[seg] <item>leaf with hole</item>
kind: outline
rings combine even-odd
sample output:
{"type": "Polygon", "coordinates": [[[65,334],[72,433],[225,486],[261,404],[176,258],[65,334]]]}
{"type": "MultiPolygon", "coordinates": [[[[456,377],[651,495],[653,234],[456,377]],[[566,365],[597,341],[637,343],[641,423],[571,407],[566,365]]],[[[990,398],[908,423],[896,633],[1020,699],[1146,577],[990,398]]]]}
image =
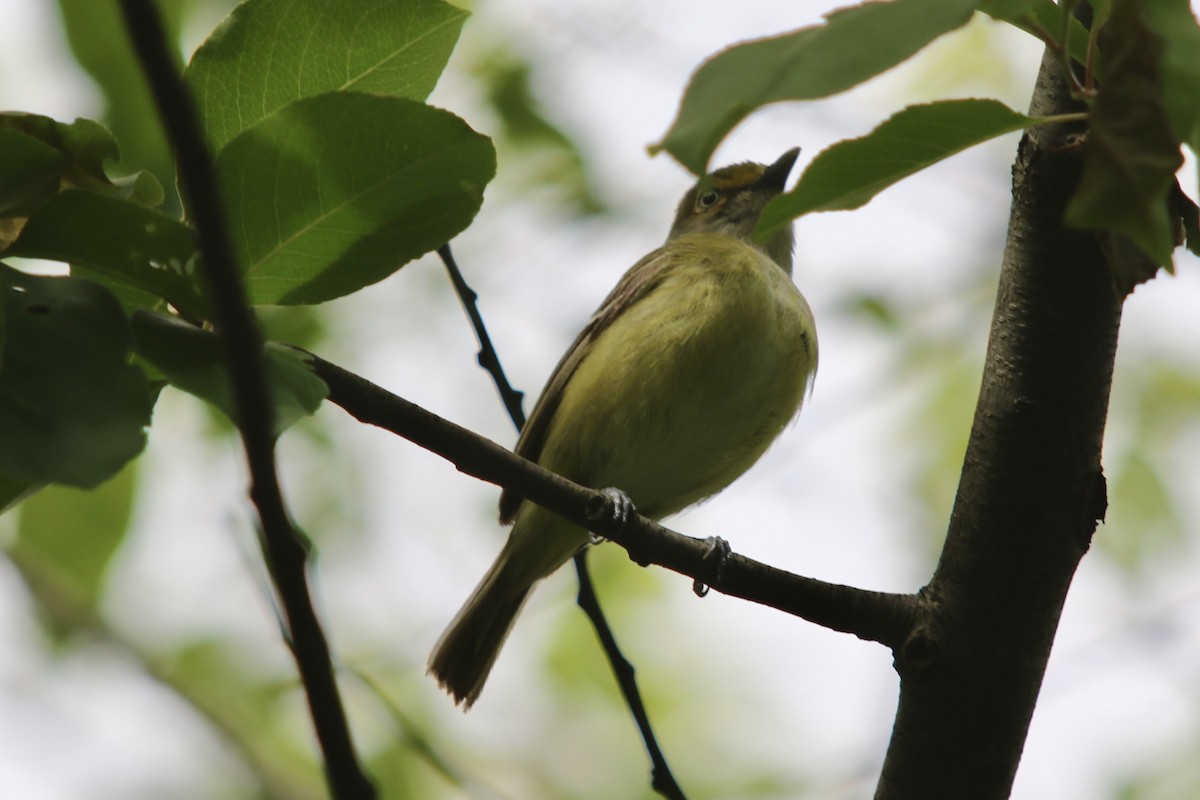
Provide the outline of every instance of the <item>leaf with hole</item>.
{"type": "Polygon", "coordinates": [[[79,188],[133,200],[155,206],[162,200],[163,192],[156,179],[148,173],[140,172],[115,182],[108,177],[103,166],[104,162],[120,160],[120,152],[117,141],[105,127],[92,120],[80,118],[71,123],[63,123],[45,116],[21,112],[2,112],[0,116],[0,131],[20,134],[37,140],[60,153],[62,157],[59,184],[62,189],[79,188]]]}

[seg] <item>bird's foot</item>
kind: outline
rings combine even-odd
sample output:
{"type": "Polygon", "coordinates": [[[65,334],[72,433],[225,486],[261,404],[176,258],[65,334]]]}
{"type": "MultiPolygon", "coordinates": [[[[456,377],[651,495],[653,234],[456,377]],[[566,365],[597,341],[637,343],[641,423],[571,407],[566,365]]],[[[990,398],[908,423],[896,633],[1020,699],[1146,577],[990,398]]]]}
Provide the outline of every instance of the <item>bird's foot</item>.
{"type": "MultiPolygon", "coordinates": [[[[725,570],[732,555],[732,550],[727,541],[720,537],[709,537],[707,541],[707,547],[703,558],[704,562],[715,561],[712,585],[717,586],[722,582],[725,570]]],[[[699,579],[695,579],[693,585],[693,591],[699,598],[707,595],[710,587],[699,579]]]]}
{"type": "MultiPolygon", "coordinates": [[[[608,487],[598,490],[603,499],[599,498],[589,506],[587,513],[589,517],[594,520],[610,519],[618,525],[623,527],[634,517],[637,512],[632,500],[621,490],[614,487],[608,487]]],[[[604,541],[604,537],[589,530],[589,539],[592,544],[598,544],[604,541]]]]}

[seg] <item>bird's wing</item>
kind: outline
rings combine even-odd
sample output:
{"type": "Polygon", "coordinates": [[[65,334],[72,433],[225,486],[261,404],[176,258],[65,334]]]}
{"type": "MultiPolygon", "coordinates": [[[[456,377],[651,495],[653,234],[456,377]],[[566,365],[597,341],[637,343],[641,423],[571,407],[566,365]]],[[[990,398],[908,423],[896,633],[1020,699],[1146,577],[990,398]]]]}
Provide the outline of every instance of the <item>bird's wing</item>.
{"type": "MultiPolygon", "coordinates": [[[[665,249],[659,248],[644,257],[628,270],[593,315],[557,365],[521,431],[515,450],[516,454],[535,462],[539,460],[550,424],[559,405],[568,382],[590,349],[590,345],[612,324],[615,319],[647,295],[663,281],[672,259],[665,257],[665,249]]],[[[512,522],[523,497],[507,488],[502,491],[500,499],[500,521],[505,524],[512,522]]]]}

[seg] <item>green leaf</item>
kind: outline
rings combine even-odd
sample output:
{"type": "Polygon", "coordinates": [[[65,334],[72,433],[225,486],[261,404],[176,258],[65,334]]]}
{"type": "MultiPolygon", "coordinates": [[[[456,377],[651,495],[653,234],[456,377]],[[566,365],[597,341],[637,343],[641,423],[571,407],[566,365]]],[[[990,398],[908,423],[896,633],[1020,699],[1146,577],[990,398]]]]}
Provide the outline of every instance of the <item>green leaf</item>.
{"type": "Polygon", "coordinates": [[[1097,537],[1101,547],[1130,571],[1143,566],[1152,557],[1178,547],[1186,538],[1187,529],[1181,515],[1179,506],[1172,495],[1163,473],[1136,451],[1130,451],[1115,459],[1116,464],[1105,469],[1112,472],[1109,491],[1113,516],[1109,524],[1122,535],[1097,537]]]}
{"type": "Polygon", "coordinates": [[[441,246],[466,227],[480,208],[483,189],[495,172],[495,154],[489,141],[452,114],[407,99],[338,92],[299,100],[264,119],[229,142],[215,163],[226,201],[227,218],[251,299],[256,304],[313,304],[344,295],[387,277],[412,259],[441,246]]]}
{"type": "MultiPolygon", "coordinates": [[[[169,211],[177,214],[179,206],[173,187],[175,164],[144,74],[128,35],[118,2],[92,0],[56,0],[67,40],[76,59],[103,93],[105,122],[120,143],[123,157],[127,162],[149,170],[155,183],[172,187],[169,211]]],[[[196,7],[197,3],[178,0],[158,0],[157,5],[169,41],[178,42],[182,12],[185,6],[196,7]]]]}
{"type": "MultiPolygon", "coordinates": [[[[1125,235],[1155,263],[1169,267],[1176,235],[1167,200],[1183,157],[1163,100],[1164,88],[1159,65],[1164,53],[1164,42],[1145,27],[1140,0],[1120,0],[1114,3],[1111,20],[1099,34],[1099,44],[1106,57],[1099,78],[1099,91],[1090,115],[1090,128],[1084,147],[1084,168],[1080,183],[1066,210],[1065,222],[1076,227],[1107,230],[1125,235]]],[[[1152,275],[1144,273],[1119,282],[1129,287],[1152,275]]]]}
{"type": "Polygon", "coordinates": [[[97,122],[81,118],[70,124],[59,122],[49,117],[22,112],[0,112],[0,131],[11,131],[24,134],[39,140],[61,153],[67,162],[64,178],[73,185],[100,190],[111,184],[103,168],[105,160],[118,160],[119,148],[115,139],[109,131],[97,122]]]}
{"type": "Polygon", "coordinates": [[[0,515],[24,501],[44,487],[42,483],[31,483],[11,478],[0,474],[0,515]]]}
{"type": "Polygon", "coordinates": [[[651,152],[666,150],[695,174],[703,174],[713,151],[733,127],[756,108],[779,101],[816,99],[842,92],[903,62],[938,37],[967,23],[981,0],[891,0],[887,2],[867,2],[830,13],[824,25],[800,29],[787,34],[734,46],[706,61],[692,77],[673,125],[661,142],[651,146],[651,152]]]}
{"type": "Polygon", "coordinates": [[[143,449],[151,407],[145,373],[127,363],[131,342],[128,324],[116,300],[98,285],[77,279],[30,276],[0,265],[0,293],[4,307],[0,359],[0,473],[10,479],[30,483],[62,483],[89,489],[108,479],[143,449]]]}
{"type": "MultiPolygon", "coordinates": [[[[0,216],[9,216],[28,213],[58,191],[60,180],[66,161],[58,150],[31,136],[10,130],[0,130],[0,216]]],[[[1,250],[5,242],[0,242],[1,250]]]]}
{"type": "Polygon", "coordinates": [[[12,555],[54,577],[54,585],[61,590],[70,590],[75,600],[94,610],[102,590],[104,574],[113,556],[125,538],[131,517],[137,470],[131,464],[93,491],[57,486],[49,487],[22,505],[12,555]]]}
{"type": "MultiPolygon", "coordinates": [[[[1061,38],[1063,7],[1050,0],[983,0],[979,8],[981,12],[1012,25],[1043,41],[1048,37],[1055,41],[1061,38]]],[[[1073,59],[1081,64],[1086,63],[1089,32],[1078,19],[1072,18],[1069,24],[1068,52],[1073,59]]],[[[1099,53],[1094,53],[1093,58],[1098,59],[1099,53]]]]}
{"type": "Polygon", "coordinates": [[[22,233],[6,254],[78,264],[103,274],[121,285],[160,297],[187,313],[202,318],[210,317],[195,274],[197,243],[193,231],[182,223],[161,213],[126,200],[78,190],[62,192],[47,203],[28,220],[22,233]]]}
{"type": "Polygon", "coordinates": [[[210,146],[216,154],[239,133],[288,103],[302,98],[333,91],[349,90],[422,100],[432,91],[455,45],[467,12],[437,0],[342,0],[332,3],[303,0],[248,0],[240,5],[196,52],[184,75],[197,104],[210,146]]]}
{"type": "Polygon", "coordinates": [[[131,201],[150,208],[157,208],[164,202],[165,196],[161,185],[152,173],[142,170],[113,180],[114,196],[131,201]]]}
{"type": "MultiPolygon", "coordinates": [[[[95,192],[134,200],[157,206],[163,195],[161,185],[150,173],[138,172],[114,182],[106,174],[103,162],[119,160],[120,151],[115,138],[105,127],[91,120],[80,118],[69,124],[59,122],[49,117],[21,112],[2,112],[0,116],[0,134],[9,136],[4,141],[11,143],[13,134],[29,137],[58,152],[61,157],[54,189],[82,188],[95,192]]],[[[51,194],[48,177],[40,200],[51,194]]],[[[2,157],[3,163],[19,158],[19,152],[2,157]]],[[[27,205],[25,211],[32,210],[37,205],[27,205]]]]}
{"type": "Polygon", "coordinates": [[[1163,53],[1160,66],[1163,89],[1162,99],[1176,138],[1188,144],[1196,153],[1200,153],[1200,28],[1188,0],[1158,0],[1144,5],[1144,23],[1163,42],[1163,53]]]}
{"type": "Polygon", "coordinates": [[[866,136],[837,143],[819,154],[805,170],[793,190],[773,200],[765,210],[759,224],[758,235],[766,236],[779,226],[801,215],[815,211],[848,210],[862,206],[885,188],[935,163],[989,139],[1047,121],[1029,117],[1014,111],[998,101],[987,99],[965,99],[910,106],[891,117],[866,136]]]}
{"type": "MultiPolygon", "coordinates": [[[[140,311],[133,315],[133,330],[139,355],[161,372],[172,385],[211,403],[222,410],[231,420],[236,418],[224,344],[218,335],[185,323],[173,317],[140,311]]],[[[269,342],[266,348],[266,372],[274,409],[274,432],[276,436],[304,417],[314,413],[328,393],[327,385],[312,372],[302,351],[269,342]]]]}

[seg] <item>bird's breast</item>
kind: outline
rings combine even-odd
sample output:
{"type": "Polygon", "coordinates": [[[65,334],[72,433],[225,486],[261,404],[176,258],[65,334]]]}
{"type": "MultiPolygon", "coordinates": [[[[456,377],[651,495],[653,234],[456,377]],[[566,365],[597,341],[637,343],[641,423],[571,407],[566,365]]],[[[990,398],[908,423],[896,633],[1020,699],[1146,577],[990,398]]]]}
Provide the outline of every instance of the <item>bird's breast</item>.
{"type": "Polygon", "coordinates": [[[763,253],[728,237],[700,234],[681,237],[666,247],[672,261],[653,290],[623,311],[599,337],[572,377],[551,426],[541,463],[591,487],[616,486],[628,492],[641,512],[662,517],[719,491],[754,463],[798,410],[816,363],[816,341],[810,309],[788,276],[763,253]]]}

